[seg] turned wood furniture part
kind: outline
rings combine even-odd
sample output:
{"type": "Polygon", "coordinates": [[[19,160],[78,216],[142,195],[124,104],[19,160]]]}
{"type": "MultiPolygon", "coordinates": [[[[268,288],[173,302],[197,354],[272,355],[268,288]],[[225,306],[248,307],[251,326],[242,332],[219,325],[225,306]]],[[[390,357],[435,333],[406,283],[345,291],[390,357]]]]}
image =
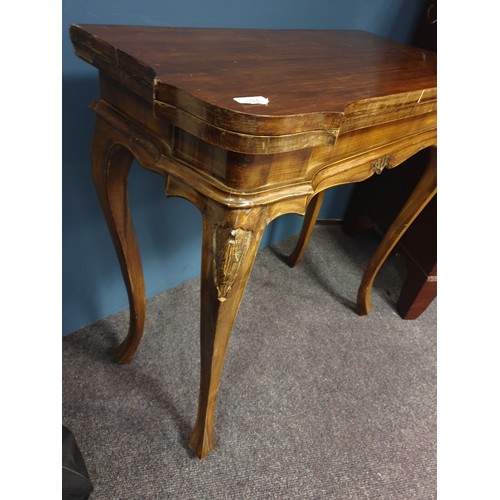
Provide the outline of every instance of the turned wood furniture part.
{"type": "MultiPolygon", "coordinates": [[[[130,362],[138,348],[144,328],[146,300],[141,264],[127,199],[127,177],[132,159],[165,178],[167,195],[184,197],[199,208],[203,217],[201,289],[201,366],[198,414],[190,445],[197,457],[203,458],[215,447],[214,428],[215,402],[228,340],[265,227],[272,220],[285,213],[305,214],[308,206],[314,207],[325,189],[344,183],[360,181],[397,165],[423,148],[436,145],[436,55],[361,31],[200,29],[132,26],[74,25],[70,31],[76,54],[99,69],[101,96],[92,106],[97,116],[92,151],[93,177],[122,268],[130,303],[130,329],[115,355],[120,363],[130,362]],[[234,97],[264,96],[269,104],[239,104],[234,97]]],[[[370,285],[387,254],[436,191],[436,164],[431,162],[419,183],[381,243],[367,268],[358,297],[359,312],[366,313],[370,310],[370,285]]]]}

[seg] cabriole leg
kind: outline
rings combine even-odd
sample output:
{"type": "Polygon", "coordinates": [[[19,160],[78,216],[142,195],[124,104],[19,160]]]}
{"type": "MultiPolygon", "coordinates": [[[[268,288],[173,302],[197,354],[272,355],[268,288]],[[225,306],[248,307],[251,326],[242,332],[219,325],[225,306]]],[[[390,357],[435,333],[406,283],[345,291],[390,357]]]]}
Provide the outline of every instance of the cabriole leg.
{"type": "Polygon", "coordinates": [[[425,207],[437,192],[437,172],[436,149],[434,146],[431,152],[431,156],[428,164],[421,178],[407,201],[394,221],[386,232],[382,240],[370,261],[365,272],[360,286],[358,291],[357,302],[357,311],[359,315],[365,315],[369,313],[372,308],[371,299],[371,288],[376,275],[378,271],[390,253],[413,221],[425,207]]]}
{"type": "Polygon", "coordinates": [[[92,165],[93,179],[97,192],[118,257],[127,290],[130,308],[130,324],[128,333],[124,341],[116,348],[114,355],[119,363],[128,363],[133,359],[143,334],[145,319],[146,299],[143,274],[139,251],[132,222],[127,193],[127,179],[133,157],[129,150],[122,146],[113,139],[113,130],[102,120],[97,118],[92,151],[92,165]]]}
{"type": "Polygon", "coordinates": [[[189,444],[198,458],[204,458],[215,446],[214,421],[216,398],[219,386],[225,353],[234,321],[256,256],[264,228],[263,221],[258,220],[258,212],[238,210],[225,210],[220,207],[209,207],[203,218],[203,238],[201,284],[201,332],[200,341],[201,363],[200,386],[197,421],[189,444]]]}

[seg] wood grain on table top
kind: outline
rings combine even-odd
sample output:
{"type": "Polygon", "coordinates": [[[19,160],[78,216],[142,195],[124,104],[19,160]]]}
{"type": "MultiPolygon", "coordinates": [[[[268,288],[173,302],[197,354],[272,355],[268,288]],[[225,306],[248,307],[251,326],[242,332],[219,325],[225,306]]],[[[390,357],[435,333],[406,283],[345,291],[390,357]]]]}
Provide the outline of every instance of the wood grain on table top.
{"type": "MultiPolygon", "coordinates": [[[[204,119],[212,113],[251,115],[263,122],[306,115],[302,130],[334,126],[356,102],[382,97],[381,106],[396,102],[398,106],[436,99],[436,54],[422,49],[404,45],[363,31],[325,30],[279,30],[157,27],[150,26],[76,25],[71,28],[72,40],[89,50],[97,59],[90,61],[97,66],[102,59],[152,86],[152,98],[158,103],[177,107],[204,119]],[[268,106],[238,104],[233,98],[243,96],[263,96],[269,99],[268,106]]],[[[234,130],[239,127],[234,119],[234,130]]]]}

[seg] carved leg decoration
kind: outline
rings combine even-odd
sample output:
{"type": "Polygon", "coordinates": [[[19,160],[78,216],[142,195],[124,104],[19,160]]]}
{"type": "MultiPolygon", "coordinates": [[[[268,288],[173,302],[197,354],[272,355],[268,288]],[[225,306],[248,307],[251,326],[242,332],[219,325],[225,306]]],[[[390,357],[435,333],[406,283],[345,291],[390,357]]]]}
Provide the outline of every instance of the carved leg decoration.
{"type": "Polygon", "coordinates": [[[357,311],[359,315],[365,315],[369,313],[372,308],[370,292],[373,282],[378,271],[392,250],[413,221],[425,207],[437,192],[437,171],[436,148],[432,148],[430,160],[422,176],[411,195],[392,224],[387,231],[369,263],[363,277],[358,291],[357,304],[357,311]]]}
{"type": "Polygon", "coordinates": [[[322,191],[315,196],[314,196],[308,205],[303,224],[297,243],[293,251],[287,259],[287,262],[290,267],[294,267],[300,263],[307,247],[315,225],[319,213],[323,202],[325,191],[322,191]]]}
{"type": "Polygon", "coordinates": [[[258,219],[259,211],[224,210],[220,207],[209,207],[204,215],[201,284],[201,363],[200,388],[197,421],[189,444],[198,458],[203,458],[215,447],[214,426],[215,405],[226,349],[232,328],[254,261],[265,226],[264,221],[258,219]]]}
{"type": "Polygon", "coordinates": [[[113,139],[113,130],[103,121],[97,118],[92,151],[93,179],[115,248],[117,253],[128,294],[130,309],[130,323],[128,335],[114,352],[115,357],[119,363],[128,363],[133,359],[142,337],[145,319],[146,299],[142,267],[129,207],[127,191],[127,180],[133,156],[126,148],[116,143],[113,139]]]}

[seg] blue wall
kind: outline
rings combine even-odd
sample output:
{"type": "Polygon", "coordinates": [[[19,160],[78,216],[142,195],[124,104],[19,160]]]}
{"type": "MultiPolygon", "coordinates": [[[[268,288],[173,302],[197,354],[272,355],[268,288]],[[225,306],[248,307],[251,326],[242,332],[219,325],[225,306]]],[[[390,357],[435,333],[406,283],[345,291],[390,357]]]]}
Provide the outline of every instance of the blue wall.
{"type": "MultiPolygon", "coordinates": [[[[114,249],[101,213],[90,177],[90,148],[93,125],[93,115],[87,105],[98,96],[97,70],[75,56],[67,32],[71,23],[95,23],[214,27],[323,29],[362,29],[407,43],[411,38],[423,5],[423,0],[185,0],[64,0],[62,4],[63,126],[62,166],[63,170],[62,272],[63,276],[63,334],[69,333],[128,306],[127,297],[114,249]]],[[[199,275],[201,248],[201,217],[197,209],[184,200],[164,197],[164,184],[158,176],[134,164],[130,176],[130,202],[143,262],[148,298],[199,275]]],[[[295,215],[286,215],[273,222],[264,235],[262,247],[300,232],[302,218],[295,215]]],[[[331,189],[327,194],[320,217],[342,218],[351,192],[351,185],[331,189]]]]}

